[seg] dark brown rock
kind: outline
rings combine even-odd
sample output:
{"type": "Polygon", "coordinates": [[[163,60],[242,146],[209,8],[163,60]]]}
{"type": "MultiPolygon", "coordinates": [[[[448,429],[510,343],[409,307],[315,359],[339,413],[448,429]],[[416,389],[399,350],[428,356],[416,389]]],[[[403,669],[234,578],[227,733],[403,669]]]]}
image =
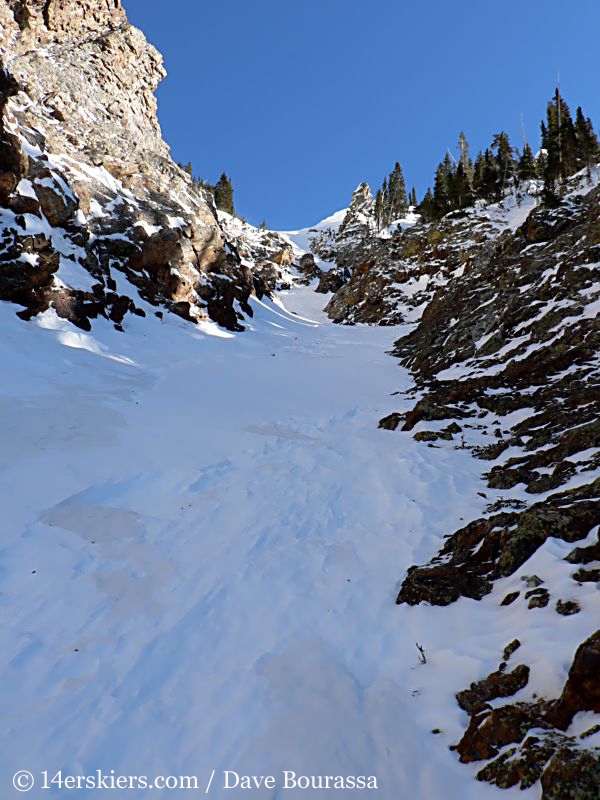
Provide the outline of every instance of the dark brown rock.
{"type": "Polygon", "coordinates": [[[393,431],[396,430],[402,419],[402,415],[397,412],[393,412],[393,413],[384,418],[380,419],[378,427],[381,429],[389,430],[393,431]]]}
{"type": "Polygon", "coordinates": [[[528,607],[529,609],[538,608],[543,608],[548,605],[550,598],[550,594],[547,589],[535,589],[526,593],[525,597],[529,600],[528,607]]]}
{"type": "Polygon", "coordinates": [[[501,748],[509,744],[520,743],[534,724],[539,725],[542,706],[523,703],[503,706],[471,717],[469,726],[457,747],[461,762],[466,763],[494,758],[498,755],[501,748]]]}
{"type": "Polygon", "coordinates": [[[541,778],[542,793],[542,800],[596,800],[600,795],[600,753],[579,750],[566,746],[557,751],[541,778]]]}
{"type": "Polygon", "coordinates": [[[581,611],[581,607],[577,601],[572,600],[568,600],[564,601],[559,599],[556,604],[556,609],[557,613],[564,616],[568,616],[576,614],[581,611]]]}
{"type": "Polygon", "coordinates": [[[350,271],[346,268],[333,268],[321,273],[318,286],[315,291],[319,293],[336,293],[347,283],[350,277],[350,271]]]}
{"type": "Polygon", "coordinates": [[[584,711],[593,711],[600,714],[600,629],[580,645],[575,655],[563,693],[548,716],[555,726],[565,731],[577,712],[584,711]]]}
{"type": "Polygon", "coordinates": [[[587,564],[600,559],[600,542],[598,542],[593,545],[581,548],[579,547],[575,548],[566,556],[565,560],[573,564],[587,564]]]}
{"type": "MultiPolygon", "coordinates": [[[[408,571],[397,601],[413,604],[423,601],[443,605],[465,596],[479,599],[491,590],[494,580],[514,574],[551,535],[569,542],[586,538],[592,528],[600,522],[600,478],[592,483],[567,492],[559,493],[521,512],[501,513],[485,519],[479,519],[461,529],[447,539],[440,553],[444,560],[444,564],[437,564],[435,557],[427,566],[413,567],[408,571]]],[[[537,599],[530,595],[531,607],[545,605],[545,589],[537,599]]]]}
{"type": "Polygon", "coordinates": [[[503,653],[503,657],[504,661],[508,661],[513,653],[521,646],[521,642],[517,639],[514,639],[510,644],[505,647],[503,653]]]}
{"type": "Polygon", "coordinates": [[[540,779],[545,766],[556,751],[558,745],[554,739],[545,738],[541,740],[537,737],[528,737],[520,748],[515,747],[490,762],[476,774],[479,781],[485,781],[504,789],[512,787],[518,784],[521,789],[526,789],[532,786],[540,779]]]}
{"type": "Polygon", "coordinates": [[[23,152],[18,138],[7,129],[5,121],[5,110],[8,99],[18,92],[19,86],[14,77],[7,72],[0,61],[0,203],[6,203],[9,197],[15,190],[21,179],[27,174],[28,158],[23,152]]]}
{"type": "Polygon", "coordinates": [[[593,582],[595,583],[600,582],[600,569],[586,569],[582,568],[577,571],[572,576],[574,580],[581,583],[588,582],[593,582]]]}
{"type": "Polygon", "coordinates": [[[469,689],[459,692],[456,697],[461,708],[471,714],[476,713],[490,700],[514,695],[518,691],[528,684],[530,668],[525,665],[520,665],[509,673],[499,671],[491,674],[486,678],[476,683],[472,683],[469,689]]]}

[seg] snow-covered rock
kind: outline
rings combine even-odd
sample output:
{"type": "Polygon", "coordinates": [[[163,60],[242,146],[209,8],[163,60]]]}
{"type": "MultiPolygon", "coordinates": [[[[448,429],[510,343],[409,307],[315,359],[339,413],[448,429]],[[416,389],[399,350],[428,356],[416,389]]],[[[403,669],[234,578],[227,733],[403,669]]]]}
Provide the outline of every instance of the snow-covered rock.
{"type": "Polygon", "coordinates": [[[189,176],[172,162],[157,121],[154,91],[164,75],[161,56],[127,20],[120,0],[88,2],[24,0],[0,5],[0,34],[2,65],[0,89],[2,168],[0,192],[2,239],[0,243],[0,297],[23,305],[25,318],[53,307],[60,315],[89,330],[90,321],[104,315],[120,326],[128,312],[143,314],[166,308],[193,322],[210,318],[231,329],[240,329],[251,310],[247,300],[255,289],[253,277],[227,242],[210,195],[194,186],[189,176]],[[43,269],[32,269],[37,258],[43,269]]]}

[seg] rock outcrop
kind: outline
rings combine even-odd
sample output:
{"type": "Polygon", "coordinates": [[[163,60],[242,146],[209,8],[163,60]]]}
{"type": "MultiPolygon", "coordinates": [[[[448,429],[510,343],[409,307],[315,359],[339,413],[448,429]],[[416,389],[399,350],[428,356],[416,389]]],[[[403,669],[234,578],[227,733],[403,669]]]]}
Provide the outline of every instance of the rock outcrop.
{"type": "Polygon", "coordinates": [[[335,239],[336,261],[338,266],[343,267],[349,266],[353,251],[357,244],[374,233],[375,227],[374,202],[370,187],[367,183],[361,183],[354,192],[349,208],[337,232],[335,239]]]}
{"type": "Polygon", "coordinates": [[[492,707],[485,701],[513,695],[527,683],[528,671],[523,665],[506,675],[502,669],[457,696],[458,702],[470,715],[469,727],[455,749],[463,763],[487,761],[477,774],[478,780],[490,782],[501,788],[517,786],[525,790],[540,780],[544,800],[591,799],[597,797],[600,784],[600,748],[584,749],[583,742],[598,731],[598,725],[576,737],[565,733],[577,713],[600,710],[598,671],[600,667],[600,630],[580,645],[575,655],[564,690],[559,698],[551,701],[540,699],[534,702],[520,702],[492,707]]]}
{"type": "Polygon", "coordinates": [[[242,261],[219,223],[212,196],[194,186],[189,176],[172,162],[157,121],[154,91],[165,73],[160,55],[128,21],[120,0],[14,0],[0,4],[0,225],[0,298],[23,305],[20,315],[26,318],[50,307],[80,327],[89,329],[92,319],[102,316],[121,326],[126,313],[146,314],[150,306],[164,307],[191,321],[211,318],[229,329],[243,329],[244,316],[252,313],[248,300],[253,291],[269,291],[273,284],[242,261]]]}
{"type": "MultiPolygon", "coordinates": [[[[522,588],[508,591],[498,603],[498,614],[512,614],[521,607],[526,614],[549,613],[579,621],[587,612],[576,588],[600,582],[600,546],[596,532],[600,523],[600,205],[599,168],[594,169],[591,183],[585,173],[574,176],[557,208],[545,208],[538,200],[535,181],[528,196],[506,196],[502,204],[478,204],[434,223],[407,222],[393,231],[357,233],[342,259],[350,278],[337,289],[327,308],[330,318],[341,323],[405,324],[406,335],[396,343],[393,353],[412,372],[416,386],[404,395],[410,410],[392,412],[378,423],[381,429],[411,435],[424,446],[463,449],[482,461],[485,480],[493,498],[483,515],[444,537],[443,546],[425,565],[409,567],[397,597],[398,604],[448,605],[464,598],[479,600],[489,595],[497,583],[518,574],[545,543],[554,539],[574,544],[566,559],[572,565],[572,593],[537,576],[522,575],[522,588]]],[[[600,791],[599,753],[564,733],[578,711],[598,711],[597,634],[579,648],[561,697],[502,705],[499,701],[526,686],[530,669],[526,663],[507,673],[506,665],[458,694],[458,702],[469,715],[469,726],[457,749],[462,761],[486,761],[477,777],[503,787],[520,784],[523,789],[541,780],[545,797],[596,797],[600,791]]],[[[515,630],[520,640],[527,631],[515,630]]]]}
{"type": "MultiPolygon", "coordinates": [[[[442,549],[427,565],[408,569],[397,603],[446,605],[464,597],[480,599],[490,592],[497,581],[517,573],[550,537],[574,543],[587,539],[600,524],[600,403],[600,270],[600,188],[589,187],[580,175],[558,208],[535,207],[514,231],[506,230],[470,255],[461,274],[451,279],[424,307],[419,325],[397,343],[394,351],[416,376],[418,401],[406,414],[394,416],[395,426],[420,438],[425,422],[439,435],[450,420],[461,429],[461,445],[490,466],[485,475],[489,489],[505,495],[488,506],[487,513],[447,538],[442,549]]],[[[477,777],[505,788],[517,784],[526,789],[540,779],[545,798],[598,796],[598,750],[580,751],[582,745],[564,733],[578,711],[598,711],[597,633],[579,648],[561,698],[482,709],[476,702],[469,706],[470,724],[457,749],[462,761],[488,761],[477,777]]],[[[529,614],[547,607],[568,618],[583,611],[580,601],[560,596],[550,582],[542,587],[540,578],[505,597],[502,606],[522,604],[529,614]]],[[[574,564],[593,564],[599,553],[597,543],[574,548],[566,559],[574,564]]],[[[572,573],[573,591],[588,579],[596,583],[600,571],[582,566],[572,573]]],[[[506,686],[506,675],[498,674],[489,678],[484,687],[506,686]]],[[[474,687],[458,696],[461,704],[473,694],[474,687]]]]}
{"type": "Polygon", "coordinates": [[[507,210],[499,207],[484,207],[480,205],[475,208],[449,215],[436,223],[422,225],[414,215],[391,231],[387,229],[377,234],[373,220],[369,231],[354,225],[354,235],[346,240],[342,255],[336,250],[337,264],[350,271],[350,277],[330,301],[327,310],[332,321],[345,324],[362,323],[389,325],[417,321],[436,291],[478,264],[484,258],[501,231],[509,229],[513,218],[507,210]]]}

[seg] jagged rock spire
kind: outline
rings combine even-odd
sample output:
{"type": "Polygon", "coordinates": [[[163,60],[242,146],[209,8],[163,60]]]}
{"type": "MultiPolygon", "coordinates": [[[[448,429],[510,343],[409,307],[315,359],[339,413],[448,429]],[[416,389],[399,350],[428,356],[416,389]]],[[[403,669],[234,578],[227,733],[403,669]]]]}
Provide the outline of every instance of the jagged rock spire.
{"type": "Polygon", "coordinates": [[[336,237],[337,260],[338,266],[345,266],[345,252],[351,250],[357,241],[372,233],[375,228],[375,202],[369,185],[364,181],[355,190],[348,210],[336,237]]]}

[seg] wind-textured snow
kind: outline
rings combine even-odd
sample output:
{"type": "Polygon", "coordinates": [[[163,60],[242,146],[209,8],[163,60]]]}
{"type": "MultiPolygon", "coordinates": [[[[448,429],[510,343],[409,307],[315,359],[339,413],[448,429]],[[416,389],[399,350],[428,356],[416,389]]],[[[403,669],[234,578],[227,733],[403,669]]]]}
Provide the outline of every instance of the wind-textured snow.
{"type": "MultiPolygon", "coordinates": [[[[0,757],[4,776],[20,770],[90,776],[98,769],[120,775],[196,775],[203,790],[213,769],[217,771],[209,795],[224,798],[222,771],[276,776],[279,788],[254,790],[249,797],[304,797],[306,792],[280,789],[282,769],[302,775],[376,775],[381,800],[477,800],[539,797],[539,787],[506,793],[472,780],[478,765],[462,766],[449,748],[462,735],[466,719],[453,694],[496,668],[503,648],[518,629],[532,680],[514,699],[561,690],[572,652],[598,616],[598,592],[590,584],[580,589],[586,613],[567,623],[551,609],[499,613],[499,599],[543,558],[545,571],[563,569],[564,543],[550,540],[524,569],[502,582],[481,602],[463,599],[448,608],[395,606],[399,583],[411,563],[422,563],[438,550],[440,537],[480,514],[500,493],[479,497],[481,465],[464,449],[426,447],[407,436],[377,429],[377,420],[404,404],[390,394],[411,384],[408,375],[386,352],[402,331],[398,328],[333,326],[320,310],[324,300],[309,288],[295,287],[277,303],[254,301],[256,315],[245,334],[223,337],[215,325],[192,326],[176,318],[128,317],[122,335],[101,319],[87,335],[49,313],[27,324],[14,317],[14,307],[0,302],[2,385],[2,567],[0,578],[3,725],[0,757]],[[420,664],[416,642],[424,646],[428,664],[420,664]]],[[[92,797],[95,790],[41,790],[38,782],[30,798],[92,797]]],[[[131,797],[191,796],[189,790],[129,790],[131,797]]],[[[366,796],[367,790],[338,790],[337,795],[366,796]]]]}

